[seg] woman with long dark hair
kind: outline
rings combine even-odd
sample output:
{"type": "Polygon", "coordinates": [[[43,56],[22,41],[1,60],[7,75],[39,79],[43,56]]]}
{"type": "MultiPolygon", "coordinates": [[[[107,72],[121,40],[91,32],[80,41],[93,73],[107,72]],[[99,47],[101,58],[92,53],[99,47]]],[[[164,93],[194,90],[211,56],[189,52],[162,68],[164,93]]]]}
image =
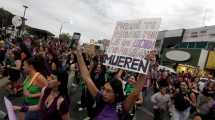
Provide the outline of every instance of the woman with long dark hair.
{"type": "Polygon", "coordinates": [[[48,81],[48,87],[44,87],[41,93],[41,95],[39,103],[37,105],[29,106],[14,106],[14,109],[22,112],[33,111],[37,111],[39,110],[41,114],[41,117],[37,116],[38,118],[42,118],[39,120],[70,120],[69,111],[69,98],[67,92],[68,74],[65,72],[64,72],[61,71],[56,74],[58,76],[54,77],[56,76],[48,77],[51,79],[49,80],[48,81]]]}
{"type": "MultiPolygon", "coordinates": [[[[42,88],[48,85],[45,76],[46,76],[46,72],[44,69],[43,59],[41,57],[37,56],[33,57],[24,62],[23,70],[27,73],[27,76],[23,84],[24,100],[24,104],[27,105],[35,105],[39,103],[39,99],[41,95],[41,92],[42,88]]],[[[26,112],[25,116],[25,120],[36,120],[40,119],[38,117],[39,113],[37,111],[35,112],[26,112]]]]}
{"type": "Polygon", "coordinates": [[[9,89],[9,92],[10,90],[11,94],[16,95],[18,91],[19,90],[15,88],[18,86],[16,86],[18,81],[20,78],[21,70],[20,72],[21,68],[21,56],[20,52],[16,51],[12,51],[11,55],[10,56],[10,64],[8,65],[7,66],[9,77],[10,82],[11,80],[9,87],[8,85],[9,89]]]}
{"type": "Polygon", "coordinates": [[[73,52],[76,54],[78,62],[80,69],[81,75],[89,91],[96,101],[96,108],[95,108],[93,116],[92,115],[91,119],[96,120],[125,120],[124,116],[125,117],[126,117],[124,113],[126,113],[132,108],[136,101],[143,86],[144,82],[145,76],[139,76],[137,82],[135,86],[135,90],[125,99],[124,96],[122,84],[122,82],[116,79],[113,79],[105,83],[104,87],[100,90],[99,89],[94,83],[92,79],[85,63],[82,55],[80,49],[79,45],[76,51],[73,52]]]}

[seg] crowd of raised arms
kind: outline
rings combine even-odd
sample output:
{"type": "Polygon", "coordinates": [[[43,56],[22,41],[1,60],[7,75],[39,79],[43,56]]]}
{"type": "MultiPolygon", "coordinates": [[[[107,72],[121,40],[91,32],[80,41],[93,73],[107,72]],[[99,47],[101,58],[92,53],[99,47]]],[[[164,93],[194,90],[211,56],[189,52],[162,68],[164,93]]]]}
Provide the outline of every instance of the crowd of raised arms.
{"type": "Polygon", "coordinates": [[[150,61],[149,71],[147,75],[145,75],[119,69],[109,67],[102,64],[104,60],[103,55],[90,56],[84,53],[80,45],[79,45],[74,49],[69,49],[67,42],[51,39],[39,45],[35,44],[26,44],[24,39],[19,39],[0,41],[0,60],[2,75],[6,77],[7,75],[10,82],[5,86],[11,99],[18,96],[24,96],[21,104],[14,104],[14,109],[17,113],[20,120],[69,120],[73,117],[70,115],[72,103],[71,102],[73,88],[77,87],[81,88],[80,108],[77,110],[81,111],[85,109],[87,110],[88,119],[95,120],[130,120],[135,119],[135,112],[138,107],[144,105],[144,98],[152,91],[151,100],[153,106],[154,120],[215,120],[215,83],[213,80],[212,76],[208,76],[208,81],[204,84],[199,84],[200,77],[185,71],[182,73],[171,73],[170,71],[159,69],[159,65],[156,59],[154,51],[150,51],[145,58],[150,61]]]}

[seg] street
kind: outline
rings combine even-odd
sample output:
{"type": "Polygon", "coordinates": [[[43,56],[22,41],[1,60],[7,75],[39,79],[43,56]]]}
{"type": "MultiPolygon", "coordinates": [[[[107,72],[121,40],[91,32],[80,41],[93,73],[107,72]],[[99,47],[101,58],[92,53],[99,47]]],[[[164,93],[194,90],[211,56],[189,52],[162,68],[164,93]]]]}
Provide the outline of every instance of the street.
{"type": "MultiPolygon", "coordinates": [[[[71,107],[70,112],[71,120],[82,120],[87,116],[86,111],[79,112],[78,110],[79,106],[76,102],[80,100],[81,93],[79,88],[75,89],[77,90],[72,91],[70,97],[71,100],[70,109],[71,107]]],[[[137,109],[136,116],[136,120],[151,120],[153,119],[152,106],[149,99],[150,99],[149,94],[148,96],[144,98],[144,105],[141,107],[137,109]]],[[[5,84],[8,82],[7,78],[4,78],[0,79],[0,110],[3,110],[5,113],[5,107],[3,99],[4,96],[8,96],[8,94],[4,88],[5,84]]],[[[14,98],[9,98],[15,106],[16,105],[20,105],[22,102],[22,97],[12,97],[14,98]]],[[[0,117],[1,118],[1,115],[0,117]]],[[[1,120],[3,119],[0,119],[1,120]]]]}

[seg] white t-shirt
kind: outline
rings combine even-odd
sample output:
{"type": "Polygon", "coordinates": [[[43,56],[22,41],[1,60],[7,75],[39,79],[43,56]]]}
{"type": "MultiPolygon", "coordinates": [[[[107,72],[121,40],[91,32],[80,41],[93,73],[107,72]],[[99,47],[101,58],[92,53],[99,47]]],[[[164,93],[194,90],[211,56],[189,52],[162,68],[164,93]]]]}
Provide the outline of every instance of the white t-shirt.
{"type": "Polygon", "coordinates": [[[170,105],[171,102],[170,95],[168,94],[163,95],[159,92],[155,93],[155,94],[151,96],[151,100],[153,104],[153,108],[156,109],[160,108],[159,109],[167,110],[170,105]]]}

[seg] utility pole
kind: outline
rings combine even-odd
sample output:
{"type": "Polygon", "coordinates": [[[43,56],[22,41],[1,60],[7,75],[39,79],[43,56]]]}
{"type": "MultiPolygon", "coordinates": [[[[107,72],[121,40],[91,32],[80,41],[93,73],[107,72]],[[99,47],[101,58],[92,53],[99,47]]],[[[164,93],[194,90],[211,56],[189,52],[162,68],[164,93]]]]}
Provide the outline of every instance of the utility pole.
{"type": "Polygon", "coordinates": [[[59,36],[59,38],[62,32],[63,26],[63,24],[65,23],[62,23],[60,27],[60,31],[59,36]]]}
{"type": "Polygon", "coordinates": [[[62,23],[61,22],[60,30],[59,37],[60,39],[60,35],[61,35],[64,24],[67,23],[66,21],[62,23]]]}
{"type": "Polygon", "coordinates": [[[25,20],[26,11],[28,7],[29,6],[23,5],[24,9],[24,12],[22,20],[23,20],[20,32],[20,37],[22,35],[25,29],[25,22],[26,18],[25,20]],[[22,33],[22,34],[21,35],[21,33],[22,33]]]}
{"type": "Polygon", "coordinates": [[[202,23],[203,26],[206,26],[206,22],[207,14],[208,10],[206,9],[205,8],[204,13],[202,23]]]}

